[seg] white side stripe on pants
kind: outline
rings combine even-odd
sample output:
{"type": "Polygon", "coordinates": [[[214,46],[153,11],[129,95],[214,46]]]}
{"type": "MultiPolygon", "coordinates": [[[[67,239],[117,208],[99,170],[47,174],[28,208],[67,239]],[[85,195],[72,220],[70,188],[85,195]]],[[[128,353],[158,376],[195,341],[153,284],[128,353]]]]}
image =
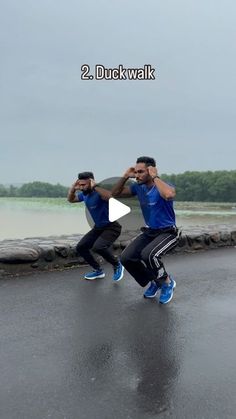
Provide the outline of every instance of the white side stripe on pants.
{"type": "Polygon", "coordinates": [[[161,242],[153,249],[152,250],[149,255],[149,262],[151,267],[153,267],[152,263],[152,259],[153,260],[157,268],[160,268],[160,265],[158,260],[158,256],[170,247],[176,242],[177,242],[177,237],[176,237],[167,243],[155,253],[154,254],[152,258],[151,256],[157,247],[158,247],[169,238],[173,236],[171,235],[167,237],[161,242]]]}

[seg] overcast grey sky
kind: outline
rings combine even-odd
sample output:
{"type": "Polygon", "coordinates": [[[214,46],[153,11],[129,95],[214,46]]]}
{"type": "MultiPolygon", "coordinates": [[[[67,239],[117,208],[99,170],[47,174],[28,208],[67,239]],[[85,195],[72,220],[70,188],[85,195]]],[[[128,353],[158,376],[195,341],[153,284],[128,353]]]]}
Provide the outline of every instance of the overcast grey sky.
{"type": "Polygon", "coordinates": [[[131,0],[64,1],[58,0],[1,0],[0,29],[1,33],[0,100],[0,183],[23,182],[38,180],[69,185],[79,170],[94,170],[97,180],[122,174],[125,169],[134,163],[138,155],[149,155],[156,157],[160,173],[179,173],[189,170],[225,170],[235,169],[236,144],[235,140],[236,110],[235,104],[236,82],[236,4],[234,0],[147,0],[143,2],[131,0]],[[152,81],[81,81],[81,65],[85,63],[90,64],[92,71],[96,63],[112,68],[122,64],[126,67],[141,67],[145,64],[151,64],[156,70],[156,79],[152,81]]]}

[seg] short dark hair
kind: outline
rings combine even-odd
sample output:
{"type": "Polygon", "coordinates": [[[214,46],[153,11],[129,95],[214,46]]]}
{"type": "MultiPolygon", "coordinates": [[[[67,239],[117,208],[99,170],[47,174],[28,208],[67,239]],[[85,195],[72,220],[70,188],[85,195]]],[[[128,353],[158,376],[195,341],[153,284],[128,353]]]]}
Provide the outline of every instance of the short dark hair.
{"type": "Polygon", "coordinates": [[[82,172],[78,174],[78,179],[81,180],[94,179],[94,174],[91,172],[82,172]]]}
{"type": "Polygon", "coordinates": [[[146,156],[142,156],[138,158],[137,159],[136,163],[145,163],[146,166],[151,166],[156,167],[156,162],[154,158],[146,156]]]}

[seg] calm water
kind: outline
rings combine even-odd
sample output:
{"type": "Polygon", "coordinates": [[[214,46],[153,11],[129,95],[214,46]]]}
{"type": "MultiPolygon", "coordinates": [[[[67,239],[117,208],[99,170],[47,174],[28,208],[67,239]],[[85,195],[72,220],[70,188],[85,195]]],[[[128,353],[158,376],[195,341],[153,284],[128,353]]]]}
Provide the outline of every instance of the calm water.
{"type": "MultiPolygon", "coordinates": [[[[83,204],[69,204],[66,199],[60,198],[0,198],[0,240],[7,239],[69,234],[86,233],[90,228],[86,220],[85,211],[83,204]]],[[[236,204],[228,203],[202,203],[183,202],[174,204],[175,206],[178,226],[189,227],[198,225],[221,224],[236,224],[236,204]]],[[[132,227],[137,225],[137,218],[142,225],[143,223],[138,210],[132,212],[128,216],[128,227],[132,227]]],[[[127,220],[124,224],[127,225],[127,220]]]]}

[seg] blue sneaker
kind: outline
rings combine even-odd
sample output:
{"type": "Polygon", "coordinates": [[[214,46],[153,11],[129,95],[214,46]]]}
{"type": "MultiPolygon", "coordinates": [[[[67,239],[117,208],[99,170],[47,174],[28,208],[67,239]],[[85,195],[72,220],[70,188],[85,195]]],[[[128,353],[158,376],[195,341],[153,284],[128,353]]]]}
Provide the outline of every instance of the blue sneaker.
{"type": "Polygon", "coordinates": [[[105,277],[105,273],[104,273],[103,269],[99,268],[101,269],[96,270],[92,270],[94,271],[88,273],[84,275],[84,278],[88,280],[93,280],[101,278],[104,278],[105,277]]]}
{"type": "Polygon", "coordinates": [[[171,301],[171,300],[173,297],[174,290],[176,286],[176,283],[173,278],[170,277],[171,283],[169,284],[164,283],[162,286],[161,291],[159,302],[162,304],[166,304],[171,301]]]}
{"type": "Polygon", "coordinates": [[[114,267],[114,270],[113,281],[117,282],[121,280],[123,277],[124,272],[124,268],[122,264],[121,263],[120,261],[117,267],[114,267]]]}
{"type": "Polygon", "coordinates": [[[162,286],[158,283],[154,281],[151,281],[151,284],[144,293],[144,298],[154,298],[157,294],[158,290],[160,290],[162,286]]]}

